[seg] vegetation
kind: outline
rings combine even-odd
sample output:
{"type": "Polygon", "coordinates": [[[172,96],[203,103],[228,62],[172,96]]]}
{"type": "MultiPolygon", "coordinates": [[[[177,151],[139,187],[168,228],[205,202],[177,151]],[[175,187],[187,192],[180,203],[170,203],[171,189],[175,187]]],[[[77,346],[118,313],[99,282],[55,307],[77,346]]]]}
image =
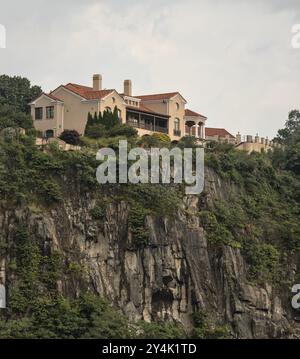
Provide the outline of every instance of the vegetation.
{"type": "MultiPolygon", "coordinates": [[[[167,216],[172,220],[179,220],[176,215],[183,206],[183,186],[167,185],[128,184],[102,186],[97,183],[95,173],[99,163],[95,157],[95,151],[100,147],[118,148],[119,139],[128,138],[129,148],[138,145],[146,148],[172,146],[168,136],[161,134],[137,138],[135,129],[119,124],[117,108],[111,113],[89,115],[85,136],[80,139],[81,151],[69,152],[60,151],[56,144],[51,144],[47,151],[42,151],[35,146],[35,132],[26,105],[40,89],[31,87],[27,79],[0,77],[0,130],[9,127],[24,127],[27,135],[0,136],[0,208],[13,211],[18,207],[27,208],[38,216],[48,211],[58,209],[65,196],[96,199],[94,207],[90,211],[91,218],[99,223],[105,221],[110,204],[126,203],[129,209],[128,228],[132,238],[132,245],[137,248],[148,246],[150,233],[147,224],[147,215],[157,220],[167,216]],[[20,95],[20,101],[14,101],[20,95]]],[[[277,139],[284,147],[269,153],[247,153],[235,150],[233,146],[226,144],[211,144],[206,153],[206,164],[209,176],[216,180],[222,178],[222,187],[217,196],[210,196],[205,191],[200,197],[199,219],[206,232],[210,247],[227,245],[240,249],[248,264],[248,280],[260,283],[282,283],[285,279],[286,259],[290,255],[300,253],[300,227],[299,223],[300,207],[300,115],[299,111],[291,111],[285,128],[278,132],[277,139]]],[[[85,295],[63,296],[56,283],[62,278],[84,282],[85,271],[79,251],[55,251],[36,238],[24,221],[18,219],[13,237],[8,241],[4,233],[0,235],[0,254],[9,257],[9,278],[15,278],[8,285],[9,309],[0,315],[0,338],[107,338],[130,337],[163,338],[183,338],[188,336],[177,323],[140,323],[133,325],[102,298],[87,290],[85,295]]],[[[218,338],[231,337],[228,328],[217,324],[203,312],[194,315],[193,338],[218,338]]],[[[68,143],[77,144],[79,139],[75,131],[65,131],[61,137],[68,143]]],[[[186,137],[179,141],[181,148],[197,146],[193,138],[186,137]]]]}
{"type": "Polygon", "coordinates": [[[60,136],[60,139],[64,141],[68,144],[78,146],[80,142],[80,137],[79,133],[75,130],[64,130],[60,136]]]}

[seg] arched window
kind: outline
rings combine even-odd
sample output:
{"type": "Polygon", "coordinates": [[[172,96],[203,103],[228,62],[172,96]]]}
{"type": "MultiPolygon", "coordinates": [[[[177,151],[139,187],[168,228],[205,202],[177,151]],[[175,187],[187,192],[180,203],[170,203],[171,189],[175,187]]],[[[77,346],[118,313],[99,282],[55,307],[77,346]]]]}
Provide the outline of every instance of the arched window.
{"type": "Polygon", "coordinates": [[[112,112],[112,109],[108,106],[104,108],[106,109],[105,110],[109,112],[112,112]]]}
{"type": "Polygon", "coordinates": [[[122,119],[122,113],[120,109],[118,109],[118,118],[121,119],[122,119]]]}
{"type": "Polygon", "coordinates": [[[45,136],[47,139],[50,138],[54,137],[54,131],[50,129],[45,132],[45,136]]]}
{"type": "Polygon", "coordinates": [[[4,285],[2,284],[0,284],[0,309],[6,308],[6,290],[4,285]]]}
{"type": "Polygon", "coordinates": [[[174,135],[177,136],[181,136],[180,125],[180,120],[179,118],[175,118],[174,123],[174,135]]]}
{"type": "Polygon", "coordinates": [[[115,97],[112,97],[112,98],[113,103],[117,102],[116,101],[115,97]]]}
{"type": "Polygon", "coordinates": [[[180,108],[180,107],[179,103],[176,103],[176,109],[179,110],[180,108]]]}

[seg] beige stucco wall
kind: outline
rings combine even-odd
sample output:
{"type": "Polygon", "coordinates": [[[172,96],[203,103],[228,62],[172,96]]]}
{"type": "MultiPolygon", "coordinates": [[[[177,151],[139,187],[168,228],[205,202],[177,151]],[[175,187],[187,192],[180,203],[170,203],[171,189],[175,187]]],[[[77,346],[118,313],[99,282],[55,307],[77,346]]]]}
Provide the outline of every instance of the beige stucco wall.
{"type": "Polygon", "coordinates": [[[104,111],[106,107],[110,107],[113,112],[115,106],[117,106],[117,107],[121,112],[122,123],[126,123],[126,106],[123,99],[118,93],[114,91],[114,92],[110,94],[100,101],[100,111],[102,112],[104,111]]]}
{"type": "Polygon", "coordinates": [[[79,134],[83,135],[85,130],[88,115],[89,111],[93,116],[95,112],[104,111],[106,107],[110,107],[113,110],[116,105],[121,111],[122,122],[125,123],[126,121],[126,108],[123,99],[119,96],[117,92],[113,92],[101,100],[87,100],[83,99],[75,94],[62,88],[58,88],[53,94],[64,102],[64,129],[76,130],[79,134]],[[114,97],[115,103],[113,100],[114,97]]]}
{"type": "Polygon", "coordinates": [[[247,151],[248,153],[255,152],[261,152],[262,150],[267,151],[272,149],[272,147],[268,145],[252,142],[254,143],[248,142],[243,142],[236,146],[237,149],[247,151]]]}
{"type": "Polygon", "coordinates": [[[165,114],[170,116],[169,121],[169,135],[172,140],[178,140],[185,135],[185,123],[184,119],[185,111],[185,103],[180,95],[176,95],[174,98],[165,101],[161,100],[153,101],[143,101],[143,104],[150,109],[156,112],[161,114],[165,114]],[[175,118],[179,118],[180,124],[181,136],[174,136],[174,122],[175,118]],[[179,109],[177,110],[176,102],[179,104],[179,109]]]}
{"type": "Polygon", "coordinates": [[[75,130],[83,136],[87,121],[87,117],[89,112],[93,114],[99,111],[99,107],[98,100],[90,101],[84,101],[78,96],[68,91],[63,88],[58,88],[53,94],[64,102],[64,130],[75,130]]]}
{"type": "Polygon", "coordinates": [[[225,142],[233,144],[237,143],[236,142],[235,138],[233,138],[229,136],[224,137],[216,136],[206,136],[206,141],[212,141],[221,142],[225,142]]]}
{"type": "Polygon", "coordinates": [[[35,105],[31,105],[31,114],[35,128],[39,131],[44,132],[48,130],[53,130],[55,136],[59,136],[62,131],[63,127],[63,104],[54,101],[46,97],[42,97],[36,101],[35,105]],[[46,107],[54,105],[54,119],[46,119],[46,107]],[[43,120],[35,120],[35,108],[39,107],[43,107],[43,120]]]}

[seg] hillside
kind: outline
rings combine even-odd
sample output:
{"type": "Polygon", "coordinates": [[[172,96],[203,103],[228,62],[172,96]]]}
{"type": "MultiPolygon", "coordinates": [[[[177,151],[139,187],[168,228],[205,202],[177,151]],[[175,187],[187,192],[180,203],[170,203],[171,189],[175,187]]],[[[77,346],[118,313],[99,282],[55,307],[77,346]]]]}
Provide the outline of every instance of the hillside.
{"type": "MultiPolygon", "coordinates": [[[[10,131],[3,131],[0,137],[0,255],[1,277],[6,284],[8,309],[0,312],[0,338],[180,338],[283,338],[300,337],[296,313],[291,306],[291,287],[299,282],[300,244],[299,206],[300,200],[299,162],[299,118],[297,112],[293,112],[289,120],[298,123],[295,129],[288,125],[278,134],[285,148],[274,152],[248,155],[227,145],[215,145],[206,150],[205,190],[200,196],[185,196],[182,186],[168,185],[98,185],[95,174],[98,163],[95,156],[95,148],[101,144],[116,147],[121,134],[97,140],[83,139],[81,152],[62,152],[54,143],[42,152],[35,144],[35,133],[26,114],[21,112],[16,123],[13,109],[0,107],[0,123],[14,127],[21,125],[26,118],[27,135],[16,135],[10,131]]],[[[130,132],[129,139],[132,145],[141,140],[130,132]]],[[[182,144],[188,146],[192,140],[188,139],[182,144]]]]}

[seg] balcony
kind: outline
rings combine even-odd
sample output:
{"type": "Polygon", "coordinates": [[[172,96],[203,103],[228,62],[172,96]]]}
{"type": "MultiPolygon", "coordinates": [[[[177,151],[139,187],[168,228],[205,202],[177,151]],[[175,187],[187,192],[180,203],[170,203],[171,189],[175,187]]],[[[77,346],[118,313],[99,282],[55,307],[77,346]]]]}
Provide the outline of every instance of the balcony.
{"type": "Polygon", "coordinates": [[[148,123],[131,120],[129,119],[127,122],[128,125],[136,128],[143,129],[155,132],[159,132],[163,133],[168,134],[168,129],[167,127],[163,127],[153,123],[148,123]]]}

